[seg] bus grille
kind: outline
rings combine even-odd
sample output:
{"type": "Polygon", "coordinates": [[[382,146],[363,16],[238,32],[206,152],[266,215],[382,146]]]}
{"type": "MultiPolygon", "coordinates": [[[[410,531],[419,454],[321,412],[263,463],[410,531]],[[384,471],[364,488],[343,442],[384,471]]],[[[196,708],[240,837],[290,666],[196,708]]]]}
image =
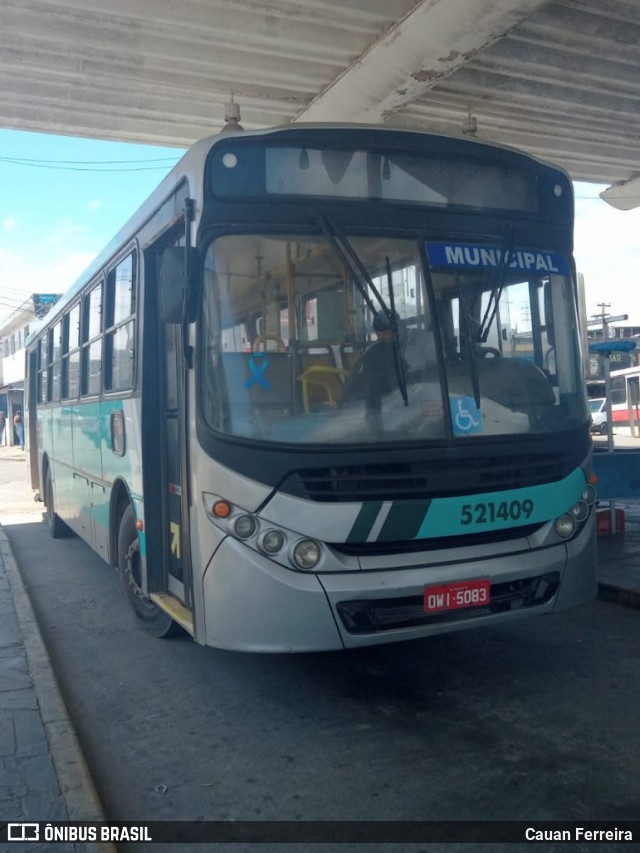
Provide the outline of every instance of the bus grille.
{"type": "Polygon", "coordinates": [[[387,631],[476,618],[544,605],[552,599],[560,586],[560,574],[556,571],[539,576],[491,585],[490,605],[472,607],[435,614],[425,614],[422,596],[384,599],[356,600],[337,603],[336,609],[345,628],[351,634],[369,634],[387,631]]]}
{"type": "Polygon", "coordinates": [[[302,469],[291,473],[281,486],[282,491],[317,502],[358,502],[362,501],[445,497],[521,488],[556,481],[570,473],[566,458],[562,453],[477,456],[463,459],[449,459],[443,458],[412,462],[351,465],[302,469]]]}

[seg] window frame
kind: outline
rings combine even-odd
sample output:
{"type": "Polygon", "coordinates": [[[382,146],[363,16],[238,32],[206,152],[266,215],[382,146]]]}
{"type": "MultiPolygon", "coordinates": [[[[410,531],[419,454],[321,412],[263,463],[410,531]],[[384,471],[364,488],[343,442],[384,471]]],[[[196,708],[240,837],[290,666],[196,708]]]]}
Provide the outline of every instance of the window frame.
{"type": "Polygon", "coordinates": [[[102,274],[98,279],[95,279],[82,295],[81,303],[80,379],[79,398],[89,398],[98,397],[102,390],[103,359],[104,353],[103,333],[104,305],[104,278],[102,274]],[[99,343],[100,345],[100,359],[99,386],[97,391],[90,387],[90,380],[91,350],[99,343]],[[99,326],[97,333],[90,337],[90,316],[92,297],[95,293],[99,293],[99,302],[98,306],[99,326]]]}
{"type": "Polygon", "coordinates": [[[103,393],[116,395],[125,394],[135,389],[138,347],[137,340],[138,281],[139,277],[137,267],[138,251],[136,246],[131,246],[108,270],[104,281],[103,302],[103,329],[104,339],[102,356],[103,374],[103,393]],[[114,368],[114,342],[118,334],[129,326],[131,327],[131,347],[130,372],[127,383],[114,386],[114,375],[118,375],[114,368]],[[130,278],[130,296],[129,313],[125,315],[116,314],[119,304],[117,297],[118,293],[118,282],[125,280],[118,277],[118,272],[128,261],[131,265],[130,278]]]}
{"type": "Polygon", "coordinates": [[[62,370],[61,400],[77,400],[80,394],[81,382],[81,359],[80,355],[81,351],[82,319],[82,300],[78,299],[65,312],[63,319],[64,324],[63,333],[62,370]],[[78,353],[78,368],[75,393],[69,393],[69,369],[73,356],[78,353]],[[72,315],[76,309],[78,310],[77,333],[75,346],[70,347],[72,315]]]}

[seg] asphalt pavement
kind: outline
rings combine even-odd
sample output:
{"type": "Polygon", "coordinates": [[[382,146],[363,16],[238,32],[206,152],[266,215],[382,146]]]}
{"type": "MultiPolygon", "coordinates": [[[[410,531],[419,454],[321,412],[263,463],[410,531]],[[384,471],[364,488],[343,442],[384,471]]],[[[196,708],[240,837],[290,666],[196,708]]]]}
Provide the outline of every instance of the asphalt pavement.
{"type": "MultiPolygon", "coordinates": [[[[7,838],[2,832],[9,821],[105,821],[105,816],[58,684],[17,564],[2,525],[20,513],[20,502],[29,499],[26,484],[24,493],[16,496],[15,506],[0,505],[0,838],[7,838]]],[[[620,530],[614,535],[606,535],[598,538],[598,576],[599,596],[622,606],[640,608],[640,495],[637,503],[629,501],[615,503],[620,530]]],[[[3,472],[25,464],[24,452],[16,448],[2,446],[0,450],[0,481],[4,481],[3,472]]],[[[77,849],[106,853],[116,850],[110,843],[80,844],[77,849]]],[[[73,843],[61,843],[55,847],[61,853],[70,853],[77,848],[73,843]]],[[[15,851],[37,849],[26,843],[10,847],[15,851]]],[[[640,446],[640,440],[626,440],[625,446],[640,446]]],[[[599,507],[600,511],[611,515],[608,505],[599,507]]]]}

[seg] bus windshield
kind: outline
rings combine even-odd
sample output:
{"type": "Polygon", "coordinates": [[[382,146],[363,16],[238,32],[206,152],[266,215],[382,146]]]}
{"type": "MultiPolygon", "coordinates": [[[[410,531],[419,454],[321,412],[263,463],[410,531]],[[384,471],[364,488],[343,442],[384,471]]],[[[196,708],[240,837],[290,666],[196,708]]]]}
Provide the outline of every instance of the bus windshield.
{"type": "Polygon", "coordinates": [[[347,236],[347,245],[357,261],[351,265],[329,235],[304,236],[251,234],[219,237],[211,243],[205,255],[200,365],[203,416],[213,430],[239,438],[290,444],[358,444],[378,442],[423,442],[564,430],[586,422],[573,291],[565,259],[528,249],[430,243],[384,236],[347,236]]]}

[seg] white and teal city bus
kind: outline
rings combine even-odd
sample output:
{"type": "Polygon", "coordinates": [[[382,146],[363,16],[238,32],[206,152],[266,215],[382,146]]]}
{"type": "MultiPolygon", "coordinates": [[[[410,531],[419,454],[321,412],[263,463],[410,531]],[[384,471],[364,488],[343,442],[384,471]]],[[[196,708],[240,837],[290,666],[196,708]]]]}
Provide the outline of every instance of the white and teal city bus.
{"type": "Polygon", "coordinates": [[[573,194],[567,174],[519,152],[473,140],[367,127],[300,126],[222,135],[196,143],[28,340],[28,435],[32,483],[46,504],[46,518],[54,538],[72,529],[118,570],[134,612],[145,629],[163,637],[179,624],[200,643],[231,649],[270,652],[338,649],[402,640],[568,609],[595,595],[594,519],[588,412],[581,363],[572,254],[573,194]]]}

